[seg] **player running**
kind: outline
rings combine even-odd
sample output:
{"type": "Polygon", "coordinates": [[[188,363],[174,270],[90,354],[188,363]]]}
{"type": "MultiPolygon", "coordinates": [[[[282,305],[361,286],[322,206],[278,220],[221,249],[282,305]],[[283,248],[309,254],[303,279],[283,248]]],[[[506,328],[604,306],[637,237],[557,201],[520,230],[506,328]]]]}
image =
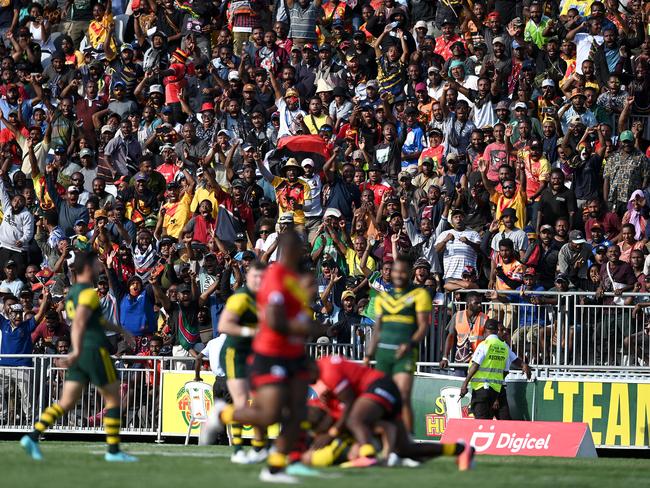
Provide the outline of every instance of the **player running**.
{"type": "MultiPolygon", "coordinates": [[[[249,267],[246,277],[246,285],[238,289],[227,301],[220,317],[218,329],[220,333],[227,335],[220,354],[220,363],[225,369],[228,389],[235,409],[239,409],[247,406],[250,395],[247,372],[247,360],[252,351],[252,341],[258,326],[258,319],[256,299],[256,293],[259,291],[265,269],[265,265],[257,261],[249,267]]],[[[231,457],[232,462],[238,464],[249,464],[261,462],[268,456],[268,452],[265,448],[266,442],[262,433],[259,429],[255,428],[255,437],[252,441],[253,449],[247,453],[242,447],[242,425],[234,422],[230,427],[234,453],[231,457]]]]}
{"type": "Polygon", "coordinates": [[[432,307],[432,299],[426,289],[409,286],[410,262],[403,257],[397,257],[391,271],[391,279],[394,288],[379,295],[375,303],[376,320],[373,337],[363,362],[367,365],[376,356],[376,368],[393,379],[399,390],[401,397],[403,421],[410,433],[413,429],[413,420],[410,400],[414,373],[419,351],[419,344],[424,338],[428,329],[432,307]]]}
{"type": "Polygon", "coordinates": [[[120,391],[117,373],[108,351],[110,345],[105,334],[105,329],[127,334],[121,327],[107,322],[102,316],[99,298],[94,285],[94,269],[96,262],[96,254],[78,253],[75,258],[73,268],[76,279],[67,296],[65,306],[67,316],[72,320],[71,331],[71,341],[72,351],[60,362],[67,370],[60,401],[49,406],[42,413],[32,432],[22,437],[20,443],[30,456],[35,460],[42,460],[42,454],[39,447],[39,436],[75,405],[89,382],[96,386],[103,397],[105,406],[103,420],[106,435],[107,449],[105,460],[111,462],[135,462],[137,458],[120,451],[120,391]]]}
{"type": "MultiPolygon", "coordinates": [[[[444,444],[438,443],[412,443],[400,415],[402,409],[400,392],[391,378],[382,372],[344,359],[339,356],[327,356],[318,360],[321,381],[334,396],[344,405],[342,414],[330,430],[331,437],[337,437],[342,428],[346,427],[360,445],[358,458],[350,464],[356,467],[370,466],[377,463],[376,450],[372,443],[373,433],[381,422],[394,426],[393,432],[389,435],[391,446],[390,451],[396,453],[398,457],[424,460],[439,456],[457,456],[459,470],[464,471],[471,468],[475,449],[463,443],[444,444]]],[[[387,430],[385,424],[382,429],[387,430]]]]}
{"type": "Polygon", "coordinates": [[[280,260],[268,267],[257,295],[257,304],[259,315],[259,330],[253,341],[253,353],[250,374],[250,381],[255,394],[256,403],[240,408],[217,401],[212,410],[210,423],[221,429],[224,424],[249,424],[264,428],[281,420],[282,429],[267,459],[267,465],[260,474],[260,481],[287,483],[298,483],[297,479],[284,471],[288,464],[288,456],[300,434],[302,421],[306,418],[306,401],[310,374],[305,348],[305,338],[317,332],[308,304],[309,290],[302,286],[298,270],[303,253],[303,242],[295,231],[280,234],[278,250],[280,260]]]}

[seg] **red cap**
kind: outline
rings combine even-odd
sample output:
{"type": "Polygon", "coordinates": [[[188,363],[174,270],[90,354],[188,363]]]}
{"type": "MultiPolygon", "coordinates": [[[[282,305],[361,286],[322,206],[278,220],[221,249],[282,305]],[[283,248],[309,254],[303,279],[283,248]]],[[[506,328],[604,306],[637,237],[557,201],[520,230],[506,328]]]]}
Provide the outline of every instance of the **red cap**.
{"type": "Polygon", "coordinates": [[[204,102],[201,107],[201,112],[208,111],[214,111],[214,104],[211,102],[204,102]]]}
{"type": "Polygon", "coordinates": [[[536,271],[533,267],[529,267],[525,269],[524,276],[528,276],[527,275],[531,276],[535,276],[536,275],[536,271]]]}
{"type": "Polygon", "coordinates": [[[500,20],[500,14],[496,11],[491,11],[487,16],[488,19],[500,20]]]}

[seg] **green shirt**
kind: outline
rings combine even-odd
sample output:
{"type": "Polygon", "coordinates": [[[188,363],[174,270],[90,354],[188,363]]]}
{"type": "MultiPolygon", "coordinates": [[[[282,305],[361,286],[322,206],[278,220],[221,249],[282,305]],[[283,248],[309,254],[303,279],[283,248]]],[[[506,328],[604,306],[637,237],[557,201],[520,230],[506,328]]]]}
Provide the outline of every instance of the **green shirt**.
{"type": "Polygon", "coordinates": [[[381,317],[381,328],[378,347],[386,349],[396,349],[402,344],[409,343],[411,338],[418,328],[416,317],[419,312],[432,312],[432,298],[426,289],[409,287],[401,290],[396,289],[379,294],[375,302],[375,317],[381,317]]]}
{"type": "Polygon", "coordinates": [[[102,314],[99,297],[95,288],[89,284],[83,283],[72,285],[69,291],[66,301],[66,315],[70,320],[74,320],[78,307],[81,305],[88,307],[92,312],[87,324],[85,333],[83,339],[83,347],[105,347],[109,345],[105,334],[104,327],[106,321],[102,314]]]}
{"type": "Polygon", "coordinates": [[[542,35],[550,19],[550,18],[543,15],[539,25],[535,24],[532,20],[529,20],[525,27],[524,36],[524,40],[527,42],[533,42],[538,48],[542,49],[547,42],[547,38],[542,35]]]}
{"type": "MultiPolygon", "coordinates": [[[[235,314],[239,317],[239,325],[245,327],[258,328],[258,320],[256,304],[256,298],[253,292],[246,286],[241,286],[234,294],[229,297],[225,305],[225,310],[229,311],[235,314]]],[[[250,350],[252,343],[252,337],[229,336],[224,341],[224,347],[233,347],[239,350],[250,350]]]]}

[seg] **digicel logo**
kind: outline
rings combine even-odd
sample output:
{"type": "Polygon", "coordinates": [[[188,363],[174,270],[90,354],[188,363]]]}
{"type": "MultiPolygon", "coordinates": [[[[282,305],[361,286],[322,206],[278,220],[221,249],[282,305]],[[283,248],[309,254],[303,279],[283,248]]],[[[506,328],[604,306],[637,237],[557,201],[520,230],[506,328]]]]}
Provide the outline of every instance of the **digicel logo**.
{"type": "Polygon", "coordinates": [[[548,450],[551,438],[551,433],[544,437],[533,437],[527,433],[524,437],[520,437],[514,432],[509,433],[505,432],[498,434],[494,433],[495,425],[490,426],[489,432],[483,432],[484,426],[479,424],[478,431],[473,433],[469,443],[480,453],[486,451],[491,448],[497,435],[498,435],[494,448],[499,449],[504,449],[514,454],[519,453],[522,449],[529,450],[548,450]]]}

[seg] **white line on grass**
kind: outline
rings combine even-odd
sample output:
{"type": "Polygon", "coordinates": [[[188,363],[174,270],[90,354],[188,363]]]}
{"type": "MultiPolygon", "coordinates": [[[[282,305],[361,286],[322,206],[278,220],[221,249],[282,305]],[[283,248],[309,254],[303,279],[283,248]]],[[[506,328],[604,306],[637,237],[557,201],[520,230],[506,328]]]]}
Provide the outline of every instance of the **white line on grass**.
{"type": "MultiPolygon", "coordinates": [[[[226,453],[212,452],[213,453],[204,452],[206,453],[190,452],[176,452],[154,451],[136,451],[128,450],[128,453],[137,456],[152,456],[175,457],[183,457],[206,458],[228,458],[232,455],[226,453]]],[[[98,455],[106,453],[104,451],[98,451],[90,451],[90,454],[98,455]]]]}

